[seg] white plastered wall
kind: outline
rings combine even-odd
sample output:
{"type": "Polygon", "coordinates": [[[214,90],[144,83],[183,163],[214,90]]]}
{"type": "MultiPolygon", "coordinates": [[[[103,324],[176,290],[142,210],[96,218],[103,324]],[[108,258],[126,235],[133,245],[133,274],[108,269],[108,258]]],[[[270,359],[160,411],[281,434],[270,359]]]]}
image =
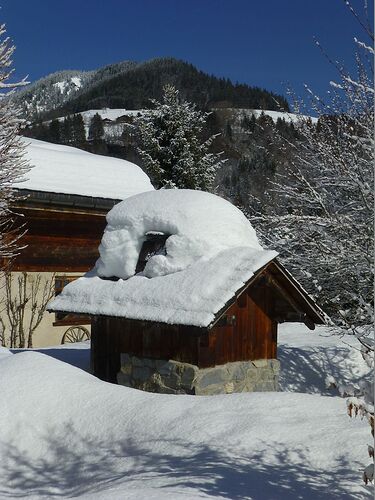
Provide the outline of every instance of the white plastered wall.
{"type": "MultiPolygon", "coordinates": [[[[33,334],[33,347],[44,347],[57,345],[61,344],[62,338],[69,325],[63,326],[52,326],[56,320],[55,313],[50,313],[45,311],[41,322],[33,334]]],[[[41,275],[41,284],[37,298],[39,304],[42,299],[44,284],[55,279],[55,276],[80,276],[83,274],[71,272],[67,273],[59,272],[55,273],[49,272],[27,272],[27,279],[26,292],[29,296],[31,292],[32,282],[36,280],[37,276],[41,275]]],[[[4,279],[3,276],[0,280],[0,316],[4,322],[5,328],[5,337],[9,338],[9,321],[5,309],[6,293],[4,279]]],[[[23,274],[20,272],[12,272],[12,295],[18,293],[18,277],[23,274]]],[[[25,310],[25,319],[24,323],[28,325],[31,315],[31,303],[27,303],[25,310]]],[[[83,326],[90,331],[90,325],[83,326]]],[[[27,336],[27,327],[26,334],[27,336]]]]}

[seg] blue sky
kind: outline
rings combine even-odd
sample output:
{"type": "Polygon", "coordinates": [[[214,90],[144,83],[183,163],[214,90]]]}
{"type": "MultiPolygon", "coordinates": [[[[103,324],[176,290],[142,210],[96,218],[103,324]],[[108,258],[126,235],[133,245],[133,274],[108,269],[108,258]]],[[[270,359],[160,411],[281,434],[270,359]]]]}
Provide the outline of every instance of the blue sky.
{"type": "MultiPolygon", "coordinates": [[[[14,60],[18,75],[28,75],[31,81],[61,69],[92,69],[123,60],[141,61],[156,57],[171,56],[191,62],[203,71],[283,93],[288,83],[299,92],[303,83],[307,83],[320,94],[327,90],[328,81],[334,77],[334,72],[312,41],[315,35],[332,57],[352,65],[353,36],[363,37],[359,26],[341,0],[62,0],[0,0],[1,21],[7,24],[8,34],[17,46],[14,60]]],[[[353,5],[360,9],[363,0],[353,0],[353,5]]]]}

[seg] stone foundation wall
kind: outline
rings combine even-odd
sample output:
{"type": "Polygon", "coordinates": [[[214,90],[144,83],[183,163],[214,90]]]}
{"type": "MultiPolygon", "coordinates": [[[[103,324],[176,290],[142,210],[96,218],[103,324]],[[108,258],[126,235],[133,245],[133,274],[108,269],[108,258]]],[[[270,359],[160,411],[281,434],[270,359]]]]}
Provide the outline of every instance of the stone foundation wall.
{"type": "Polygon", "coordinates": [[[274,391],[278,390],[279,361],[275,359],[268,360],[264,359],[249,361],[233,362],[211,368],[200,369],[195,365],[169,360],[156,360],[148,358],[140,358],[126,354],[121,354],[121,369],[117,376],[119,384],[151,392],[174,394],[186,394],[207,395],[222,394],[235,392],[274,391]]]}

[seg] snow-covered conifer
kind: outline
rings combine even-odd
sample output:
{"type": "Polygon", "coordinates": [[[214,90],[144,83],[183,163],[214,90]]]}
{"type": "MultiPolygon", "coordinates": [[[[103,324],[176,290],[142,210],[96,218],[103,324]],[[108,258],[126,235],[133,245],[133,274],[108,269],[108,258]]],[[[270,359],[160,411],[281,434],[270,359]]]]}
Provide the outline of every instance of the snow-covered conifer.
{"type": "Polygon", "coordinates": [[[180,99],[179,91],[171,85],[165,85],[162,102],[151,100],[154,108],[144,113],[135,119],[135,125],[139,142],[138,152],[142,159],[145,168],[156,188],[182,188],[208,190],[212,188],[216,171],[224,162],[220,155],[208,151],[216,136],[214,135],[204,141],[203,130],[208,114],[196,109],[195,105],[180,99]]]}
{"type": "Polygon", "coordinates": [[[6,29],[4,23],[0,27],[0,255],[1,259],[12,257],[16,252],[20,234],[15,225],[15,217],[10,206],[16,197],[16,184],[21,181],[24,175],[30,169],[24,155],[25,146],[18,134],[22,121],[19,115],[19,111],[8,97],[14,92],[16,88],[27,84],[25,80],[14,83],[8,82],[12,73],[12,55],[15,49],[8,37],[5,37],[6,29]]]}
{"type": "Polygon", "coordinates": [[[99,142],[103,140],[104,132],[103,121],[99,113],[97,113],[91,118],[88,134],[88,140],[91,141],[95,142],[99,142]]]}

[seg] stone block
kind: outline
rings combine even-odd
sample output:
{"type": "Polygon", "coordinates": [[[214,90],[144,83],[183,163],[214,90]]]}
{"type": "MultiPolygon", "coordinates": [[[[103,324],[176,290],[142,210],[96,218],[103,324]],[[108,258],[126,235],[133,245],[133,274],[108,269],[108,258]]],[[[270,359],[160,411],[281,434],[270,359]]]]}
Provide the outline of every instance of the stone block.
{"type": "Polygon", "coordinates": [[[181,383],[183,386],[192,387],[194,381],[197,375],[199,370],[197,366],[191,365],[187,365],[184,369],[181,378],[181,383]]]}
{"type": "Polygon", "coordinates": [[[123,374],[130,375],[132,371],[132,365],[130,364],[123,364],[120,369],[123,374]]]}
{"type": "Polygon", "coordinates": [[[280,370],[280,361],[276,359],[270,359],[269,362],[274,372],[274,373],[278,374],[280,370]]]}
{"type": "Polygon", "coordinates": [[[233,382],[228,382],[224,384],[224,391],[226,394],[230,394],[234,392],[234,387],[235,387],[233,382]]]}
{"type": "Polygon", "coordinates": [[[168,375],[172,373],[174,371],[175,367],[174,363],[171,361],[165,361],[163,365],[157,368],[158,373],[159,373],[162,375],[168,375]]]}
{"type": "Polygon", "coordinates": [[[121,365],[126,365],[131,364],[131,358],[129,354],[125,353],[121,353],[121,365]]]}
{"type": "Polygon", "coordinates": [[[228,373],[224,367],[216,367],[212,369],[204,369],[199,372],[197,377],[196,386],[199,385],[200,389],[211,385],[217,385],[221,384],[222,386],[228,379],[228,373]]]}
{"type": "Polygon", "coordinates": [[[218,384],[216,385],[211,385],[207,387],[203,387],[195,386],[195,394],[200,395],[212,395],[225,394],[224,384],[218,384]]]}
{"type": "Polygon", "coordinates": [[[143,363],[143,367],[144,366],[148,367],[153,370],[156,368],[156,360],[154,360],[150,358],[142,358],[143,363]]]}
{"type": "Polygon", "coordinates": [[[149,380],[151,376],[151,372],[149,368],[144,366],[135,366],[133,369],[132,373],[132,377],[134,380],[145,381],[149,380]]]}
{"type": "Polygon", "coordinates": [[[170,388],[176,389],[180,388],[181,384],[181,380],[180,376],[176,373],[172,373],[166,377],[162,377],[164,378],[162,380],[164,385],[170,388]]]}
{"type": "Polygon", "coordinates": [[[134,366],[140,367],[144,366],[144,362],[143,359],[141,359],[135,356],[132,356],[131,359],[131,364],[134,366]]]}
{"type": "Polygon", "coordinates": [[[261,382],[255,385],[254,391],[259,392],[273,392],[277,390],[277,389],[274,382],[267,381],[265,382],[261,382]]]}
{"type": "Polygon", "coordinates": [[[130,376],[125,374],[121,372],[120,371],[117,375],[117,380],[118,384],[123,385],[128,387],[132,387],[131,380],[130,376]]]}
{"type": "Polygon", "coordinates": [[[259,368],[263,368],[268,366],[268,360],[264,359],[260,359],[258,360],[253,360],[252,363],[255,367],[259,368]]]}
{"type": "Polygon", "coordinates": [[[247,373],[248,363],[238,362],[240,363],[230,363],[226,365],[226,366],[228,373],[228,377],[230,380],[234,380],[239,381],[244,379],[247,375],[247,373]]]}

